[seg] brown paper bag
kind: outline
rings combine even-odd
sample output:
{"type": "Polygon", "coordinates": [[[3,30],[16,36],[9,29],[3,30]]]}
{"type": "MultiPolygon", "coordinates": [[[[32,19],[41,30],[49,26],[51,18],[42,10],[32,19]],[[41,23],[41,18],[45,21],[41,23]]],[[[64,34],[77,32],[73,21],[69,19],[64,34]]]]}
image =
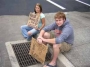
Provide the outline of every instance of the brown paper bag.
{"type": "Polygon", "coordinates": [[[45,61],[46,54],[48,49],[48,46],[43,44],[39,44],[36,39],[32,38],[30,49],[29,54],[33,57],[38,61],[42,63],[42,65],[45,61]]]}
{"type": "Polygon", "coordinates": [[[36,14],[33,12],[34,13],[30,12],[28,21],[27,25],[33,28],[37,28],[36,29],[38,28],[38,24],[40,20],[40,14],[36,14]]]}

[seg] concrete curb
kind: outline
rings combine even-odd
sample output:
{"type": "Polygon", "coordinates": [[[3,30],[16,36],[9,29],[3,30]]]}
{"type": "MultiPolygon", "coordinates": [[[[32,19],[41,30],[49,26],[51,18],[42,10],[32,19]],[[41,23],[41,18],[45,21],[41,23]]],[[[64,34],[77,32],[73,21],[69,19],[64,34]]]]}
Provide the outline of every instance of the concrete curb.
{"type": "Polygon", "coordinates": [[[75,67],[65,56],[61,53],[60,55],[59,53],[58,59],[62,62],[65,67],[75,67]]]}
{"type": "MultiPolygon", "coordinates": [[[[57,64],[58,67],[76,67],[64,56],[61,52],[58,57],[57,64]]],[[[49,49],[51,53],[53,52],[52,48],[49,46],[51,48],[49,49]]]]}
{"type": "Polygon", "coordinates": [[[10,42],[7,42],[5,43],[9,57],[12,67],[20,67],[17,60],[12,47],[10,42]]]}

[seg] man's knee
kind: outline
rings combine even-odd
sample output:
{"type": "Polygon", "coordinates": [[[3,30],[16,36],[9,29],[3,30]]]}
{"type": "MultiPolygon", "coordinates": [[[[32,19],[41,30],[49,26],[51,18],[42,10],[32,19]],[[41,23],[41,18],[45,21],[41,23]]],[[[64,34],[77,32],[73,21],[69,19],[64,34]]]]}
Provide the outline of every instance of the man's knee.
{"type": "Polygon", "coordinates": [[[44,38],[48,38],[46,39],[50,38],[50,34],[46,32],[44,34],[44,38]]]}
{"type": "Polygon", "coordinates": [[[57,44],[53,44],[53,48],[55,49],[59,49],[61,47],[57,44]]]}

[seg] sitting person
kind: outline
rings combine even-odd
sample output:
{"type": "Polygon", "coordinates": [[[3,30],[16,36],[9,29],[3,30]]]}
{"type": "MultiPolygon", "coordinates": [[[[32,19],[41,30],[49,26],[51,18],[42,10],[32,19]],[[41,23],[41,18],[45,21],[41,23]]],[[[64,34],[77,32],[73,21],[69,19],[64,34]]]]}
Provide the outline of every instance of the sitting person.
{"type": "Polygon", "coordinates": [[[66,18],[65,14],[62,12],[57,12],[54,17],[55,18],[55,22],[50,24],[50,25],[47,26],[43,28],[40,32],[39,36],[37,37],[37,41],[42,44],[43,43],[51,43],[51,44],[53,47],[53,57],[51,61],[51,62],[44,66],[45,67],[56,67],[56,63],[59,53],[62,52],[69,51],[70,50],[72,45],[73,45],[74,39],[74,34],[73,29],[69,22],[66,18]],[[48,32],[52,30],[56,31],[55,32],[55,37],[54,38],[50,38],[50,34],[48,32]]]}
{"type": "Polygon", "coordinates": [[[42,6],[38,3],[37,3],[34,9],[35,14],[40,14],[40,20],[38,25],[38,29],[33,28],[28,25],[29,24],[25,25],[22,25],[21,28],[22,33],[25,39],[26,38],[28,39],[26,40],[31,40],[32,36],[33,36],[40,32],[40,31],[45,25],[45,16],[42,12],[42,6]]]}

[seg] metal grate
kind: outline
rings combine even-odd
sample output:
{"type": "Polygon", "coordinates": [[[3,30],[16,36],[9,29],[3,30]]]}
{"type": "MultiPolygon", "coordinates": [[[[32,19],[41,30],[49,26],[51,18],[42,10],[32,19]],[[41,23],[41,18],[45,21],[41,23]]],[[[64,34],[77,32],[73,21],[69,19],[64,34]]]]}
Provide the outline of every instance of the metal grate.
{"type": "MultiPolygon", "coordinates": [[[[24,67],[32,65],[39,63],[41,62],[39,62],[30,55],[29,54],[30,46],[30,42],[27,42],[25,43],[13,44],[12,46],[15,53],[17,59],[20,66],[20,67],[24,67]]],[[[49,61],[51,58],[51,54],[48,50],[48,53],[46,55],[46,60],[44,61],[49,61]]]]}

